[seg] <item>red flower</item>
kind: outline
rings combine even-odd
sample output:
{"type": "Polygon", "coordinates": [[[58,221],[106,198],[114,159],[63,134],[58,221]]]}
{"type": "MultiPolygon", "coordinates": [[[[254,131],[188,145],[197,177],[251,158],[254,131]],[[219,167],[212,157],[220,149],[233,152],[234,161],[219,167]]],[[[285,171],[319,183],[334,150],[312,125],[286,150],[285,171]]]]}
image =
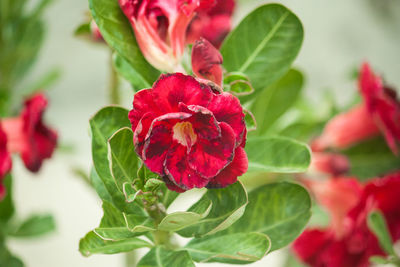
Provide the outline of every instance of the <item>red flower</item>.
{"type": "Polygon", "coordinates": [[[396,155],[398,152],[397,144],[400,140],[400,103],[396,98],[396,92],[384,86],[380,78],[374,74],[366,62],[361,68],[359,80],[359,85],[361,93],[364,99],[364,103],[352,109],[346,113],[334,117],[326,126],[321,136],[314,141],[312,145],[313,149],[319,151],[330,147],[337,148],[347,148],[359,142],[377,135],[382,131],[390,148],[396,155]]]}
{"type": "Polygon", "coordinates": [[[3,128],[7,136],[7,146],[9,151],[15,153],[19,153],[28,169],[33,172],[36,172],[40,169],[43,159],[50,158],[57,144],[57,133],[43,124],[42,117],[47,105],[47,101],[43,94],[38,94],[25,101],[25,106],[19,117],[13,118],[7,118],[2,120],[3,128]]]}
{"type": "Polygon", "coordinates": [[[244,151],[245,135],[244,113],[238,99],[229,93],[215,94],[207,85],[200,83],[191,76],[176,73],[161,76],[151,89],[144,89],[135,94],[132,109],[129,114],[130,119],[134,133],[134,143],[136,151],[150,170],[162,176],[170,189],[180,192],[194,188],[209,187],[224,187],[237,181],[237,177],[246,172],[247,168],[247,157],[244,151]]]}
{"type": "Polygon", "coordinates": [[[221,65],[223,61],[222,56],[218,50],[208,41],[202,38],[201,38],[195,42],[192,51],[192,68],[194,73],[197,77],[209,80],[220,86],[222,85],[222,78],[223,74],[221,65]]]}
{"type": "Polygon", "coordinates": [[[216,4],[210,8],[203,8],[199,10],[196,16],[191,23],[188,29],[187,34],[188,42],[192,43],[202,37],[206,39],[212,43],[215,47],[219,48],[222,42],[231,29],[231,17],[233,13],[235,5],[235,0],[215,0],[216,4]]]}
{"type": "Polygon", "coordinates": [[[330,175],[337,176],[346,173],[349,169],[350,165],[349,161],[346,156],[340,154],[324,152],[312,152],[312,159],[309,170],[314,171],[318,173],[324,173],[330,175]]]}
{"type": "Polygon", "coordinates": [[[213,1],[207,0],[166,0],[162,1],[154,0],[119,0],[119,3],[125,15],[129,20],[133,28],[138,43],[145,58],[154,66],[159,69],[171,72],[181,69],[180,60],[183,53],[186,41],[186,31],[189,24],[195,15],[195,11],[199,8],[205,8],[211,5],[213,1]]]}
{"type": "Polygon", "coordinates": [[[400,142],[400,102],[396,97],[396,92],[388,87],[385,87],[380,78],[373,73],[368,63],[364,63],[360,72],[359,85],[361,93],[365,101],[365,104],[375,123],[383,133],[389,146],[396,155],[398,152],[397,142],[400,142]]]}
{"type": "Polygon", "coordinates": [[[2,183],[2,181],[7,173],[11,170],[12,164],[10,155],[7,149],[7,137],[5,133],[2,128],[1,121],[0,123],[0,201],[1,201],[5,194],[5,188],[2,183]]]}
{"type": "MultiPolygon", "coordinates": [[[[400,173],[395,173],[384,178],[372,180],[363,187],[360,194],[355,184],[357,180],[348,180],[347,185],[345,179],[339,182],[343,184],[338,187],[331,184],[326,186],[326,190],[331,191],[336,191],[337,198],[328,197],[331,201],[322,201],[321,205],[336,204],[331,200],[335,199],[341,203],[336,203],[339,208],[340,204],[344,204],[344,209],[348,211],[341,221],[341,232],[337,232],[338,228],[331,226],[325,229],[310,229],[305,231],[295,242],[293,247],[294,251],[300,259],[311,266],[318,267],[335,267],[339,266],[348,267],[365,267],[370,266],[369,261],[369,257],[375,255],[385,255],[379,245],[377,238],[368,229],[366,220],[368,215],[372,210],[377,209],[381,210],[388,224],[392,239],[396,242],[400,237],[400,208],[398,204],[400,201],[400,173]],[[353,201],[355,196],[359,196],[357,202],[353,201]],[[353,199],[349,203],[344,199],[353,199]],[[352,198],[344,197],[347,195],[352,195],[352,198]],[[353,189],[354,194],[350,194],[353,189]],[[343,198],[338,197],[342,194],[343,198]]],[[[343,214],[343,209],[336,211],[332,210],[332,216],[343,214]]],[[[315,194],[320,195],[320,200],[325,198],[320,191],[315,194]]]]}

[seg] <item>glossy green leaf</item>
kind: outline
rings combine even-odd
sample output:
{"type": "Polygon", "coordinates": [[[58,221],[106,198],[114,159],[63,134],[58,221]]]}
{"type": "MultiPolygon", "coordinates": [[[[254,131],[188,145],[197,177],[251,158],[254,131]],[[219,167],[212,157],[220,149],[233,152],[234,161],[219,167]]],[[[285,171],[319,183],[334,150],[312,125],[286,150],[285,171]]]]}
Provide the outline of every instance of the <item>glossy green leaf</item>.
{"type": "Polygon", "coordinates": [[[259,233],[232,233],[234,234],[207,236],[205,237],[193,239],[183,248],[189,252],[193,260],[197,262],[218,262],[236,264],[244,264],[260,260],[269,250],[271,245],[269,239],[266,235],[259,233]]]}
{"type": "Polygon", "coordinates": [[[244,214],[239,220],[226,230],[216,235],[225,235],[230,233],[251,232],[257,232],[265,234],[271,239],[271,251],[279,249],[287,245],[295,239],[304,229],[311,215],[311,200],[307,191],[301,186],[297,184],[285,182],[279,182],[262,186],[249,193],[249,202],[244,214]]]}
{"type": "Polygon", "coordinates": [[[186,237],[210,235],[225,229],[231,225],[242,216],[248,202],[247,192],[244,187],[240,182],[236,182],[236,183],[227,187],[219,189],[209,189],[197,203],[196,203],[187,211],[202,214],[210,207],[210,202],[212,203],[212,207],[207,217],[198,221],[194,224],[179,231],[178,233],[183,236],[186,237]]]}
{"type": "Polygon", "coordinates": [[[13,193],[12,184],[12,177],[9,173],[4,179],[3,181],[2,181],[5,187],[6,193],[6,195],[2,201],[0,201],[0,222],[6,223],[13,216],[15,211],[15,206],[14,208],[12,193],[13,193]]]}
{"type": "Polygon", "coordinates": [[[134,69],[139,77],[137,79],[145,81],[149,84],[151,84],[157,79],[160,74],[160,72],[154,68],[145,60],[137,43],[131,26],[129,22],[123,13],[117,1],[109,0],[89,0],[89,6],[93,17],[100,30],[102,35],[105,40],[111,47],[114,50],[131,65],[131,69],[134,69]]]}
{"type": "Polygon", "coordinates": [[[94,165],[96,172],[101,179],[104,185],[112,199],[113,204],[121,211],[134,214],[138,208],[138,203],[127,203],[124,195],[121,189],[118,188],[110,170],[110,164],[108,158],[108,139],[118,130],[125,127],[130,127],[130,123],[128,117],[128,110],[121,107],[114,106],[110,106],[102,109],[96,113],[94,117],[90,120],[90,124],[92,135],[92,156],[94,165]]]}
{"type": "Polygon", "coordinates": [[[15,237],[24,237],[22,238],[30,237],[34,237],[46,234],[51,232],[55,230],[56,226],[55,221],[52,215],[46,214],[44,215],[33,215],[24,221],[22,223],[16,230],[11,233],[10,234],[15,237]]]}
{"type": "Polygon", "coordinates": [[[394,155],[387,145],[383,137],[378,137],[363,142],[352,147],[342,152],[347,156],[350,162],[350,174],[358,177],[361,179],[367,179],[376,177],[381,176],[398,169],[400,165],[400,157],[394,155]]]}
{"type": "Polygon", "coordinates": [[[303,30],[301,22],[292,12],[282,5],[276,4],[270,4],[259,7],[242,20],[240,24],[228,35],[223,44],[221,50],[224,60],[223,65],[228,72],[240,72],[246,74],[249,78],[256,91],[268,86],[281,77],[286,73],[299,51],[303,40],[303,30]]]}
{"type": "Polygon", "coordinates": [[[381,247],[384,251],[390,255],[395,255],[394,249],[393,248],[393,244],[385,219],[383,215],[380,211],[376,210],[371,212],[370,212],[368,216],[367,223],[369,228],[375,235],[379,241],[381,247]]]}
{"type": "Polygon", "coordinates": [[[275,121],[291,107],[292,107],[299,95],[303,85],[303,75],[298,71],[292,69],[284,76],[266,89],[262,90],[255,100],[250,109],[256,118],[257,124],[257,134],[262,135],[273,125],[275,121]]]}
{"type": "Polygon", "coordinates": [[[79,246],[79,250],[83,256],[89,256],[93,254],[114,254],[118,253],[131,251],[140,248],[147,247],[151,247],[151,244],[141,239],[137,238],[131,238],[115,241],[105,240],[100,237],[94,232],[89,232],[85,237],[80,240],[79,246]]]}
{"type": "Polygon", "coordinates": [[[108,157],[110,164],[111,173],[119,189],[123,192],[123,184],[127,182],[131,184],[136,177],[138,169],[141,162],[136,153],[133,143],[133,131],[129,128],[122,128],[114,133],[108,140],[108,157]]]}
{"type": "Polygon", "coordinates": [[[151,88],[152,84],[144,79],[126,60],[122,57],[115,53],[113,57],[113,62],[114,66],[119,74],[128,81],[130,82],[133,87],[134,91],[138,91],[145,88],[151,88]]]}
{"type": "Polygon", "coordinates": [[[153,248],[141,259],[137,265],[137,267],[170,267],[174,266],[179,267],[195,267],[193,262],[189,255],[187,251],[173,251],[162,248],[158,246],[153,248]]]}
{"type": "Polygon", "coordinates": [[[195,224],[208,215],[212,207],[212,203],[210,202],[209,206],[204,212],[200,214],[193,212],[176,212],[169,214],[165,217],[163,219],[159,224],[158,227],[159,230],[168,231],[177,231],[184,228],[189,226],[195,224]]]}
{"type": "Polygon", "coordinates": [[[311,155],[309,148],[304,144],[289,138],[279,137],[252,137],[247,140],[245,149],[249,160],[249,167],[248,172],[265,172],[288,173],[294,173],[306,171],[310,163],[311,155]]]}

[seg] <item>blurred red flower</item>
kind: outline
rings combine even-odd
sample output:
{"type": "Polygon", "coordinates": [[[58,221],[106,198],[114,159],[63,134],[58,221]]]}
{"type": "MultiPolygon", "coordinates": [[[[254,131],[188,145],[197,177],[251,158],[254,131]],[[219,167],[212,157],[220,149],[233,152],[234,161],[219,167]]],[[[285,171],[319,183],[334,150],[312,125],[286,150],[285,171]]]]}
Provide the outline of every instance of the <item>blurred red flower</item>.
{"type": "Polygon", "coordinates": [[[232,25],[231,18],[234,10],[235,4],[235,0],[214,0],[215,4],[214,6],[199,9],[195,17],[190,24],[187,31],[187,40],[189,43],[193,43],[201,37],[206,39],[211,42],[214,46],[218,48],[221,46],[222,42],[226,36],[230,32],[232,25]]]}
{"type": "Polygon", "coordinates": [[[361,68],[359,79],[359,86],[364,102],[345,113],[338,115],[329,121],[320,137],[315,140],[312,145],[313,150],[320,151],[330,147],[343,149],[351,146],[359,142],[377,135],[381,132],[385,137],[387,142],[394,154],[398,154],[398,149],[397,144],[400,140],[400,103],[396,96],[395,91],[383,85],[381,78],[374,74],[367,63],[364,63],[361,68]]]}
{"type": "Polygon", "coordinates": [[[11,170],[12,164],[11,158],[9,153],[7,149],[7,137],[5,133],[2,128],[1,121],[0,122],[0,201],[2,200],[5,194],[5,188],[3,184],[2,185],[2,181],[7,173],[11,170]]]}
{"type": "Polygon", "coordinates": [[[205,84],[199,82],[191,76],[176,73],[168,75],[162,75],[152,88],[139,91],[134,95],[133,108],[128,115],[130,119],[134,133],[134,143],[136,151],[150,170],[162,176],[170,189],[180,192],[194,188],[209,187],[224,187],[237,181],[237,177],[246,172],[248,163],[246,154],[243,148],[245,144],[245,127],[243,110],[238,99],[229,93],[216,94],[205,84]]]}
{"type": "Polygon", "coordinates": [[[7,138],[7,148],[10,153],[19,153],[26,167],[33,172],[37,172],[40,168],[44,159],[51,157],[57,143],[57,133],[53,130],[47,127],[43,122],[43,114],[47,106],[47,100],[43,94],[37,94],[25,101],[25,105],[19,117],[7,118],[2,119],[2,126],[7,138]]]}
{"type": "Polygon", "coordinates": [[[296,255],[304,262],[314,267],[365,267],[370,266],[369,257],[375,255],[386,255],[380,247],[377,239],[367,226],[367,215],[373,210],[377,209],[381,210],[388,224],[393,241],[400,239],[400,208],[398,204],[400,200],[400,172],[372,180],[363,186],[355,179],[343,178],[335,179],[331,179],[325,182],[316,182],[310,187],[316,198],[329,212],[332,219],[332,223],[328,228],[322,229],[308,229],[294,242],[293,249],[296,255]]]}

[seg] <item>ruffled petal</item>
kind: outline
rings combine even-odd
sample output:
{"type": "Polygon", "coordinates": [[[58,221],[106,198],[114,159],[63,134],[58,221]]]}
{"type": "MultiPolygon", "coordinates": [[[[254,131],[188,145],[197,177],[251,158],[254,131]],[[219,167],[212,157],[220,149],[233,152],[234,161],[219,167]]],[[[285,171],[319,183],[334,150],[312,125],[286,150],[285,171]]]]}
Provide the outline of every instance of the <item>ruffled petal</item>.
{"type": "Polygon", "coordinates": [[[236,146],[243,142],[242,141],[245,130],[245,124],[244,119],[245,115],[244,115],[242,107],[238,98],[229,93],[225,92],[217,95],[214,94],[214,96],[210,103],[207,107],[214,115],[218,122],[224,122],[230,125],[234,131],[236,138],[236,146]]]}
{"type": "Polygon", "coordinates": [[[205,187],[209,180],[205,178],[200,176],[197,172],[190,167],[187,160],[187,148],[181,145],[176,145],[175,147],[170,149],[166,158],[165,163],[165,172],[170,180],[172,182],[180,188],[187,190],[191,189],[195,187],[200,188],[205,187]]]}
{"type": "Polygon", "coordinates": [[[145,144],[143,150],[142,158],[147,167],[153,172],[164,175],[164,168],[163,164],[168,151],[175,143],[172,138],[173,134],[172,129],[175,124],[191,116],[190,114],[179,112],[181,113],[169,113],[159,117],[153,120],[152,124],[147,134],[145,144]]]}
{"type": "Polygon", "coordinates": [[[208,86],[202,85],[192,77],[190,76],[179,73],[174,73],[176,74],[162,75],[161,76],[158,81],[154,84],[152,94],[155,103],[159,109],[163,112],[179,112],[179,103],[181,102],[187,105],[198,105],[206,107],[208,104],[212,96],[211,90],[208,86]]]}
{"type": "Polygon", "coordinates": [[[199,137],[204,139],[208,139],[208,140],[217,138],[221,136],[221,130],[217,121],[212,113],[207,109],[203,107],[196,105],[192,105],[188,106],[180,102],[180,111],[187,113],[192,114],[192,117],[187,120],[192,124],[192,125],[195,132],[199,137]]]}
{"type": "Polygon", "coordinates": [[[199,139],[196,143],[191,149],[188,156],[188,160],[189,166],[200,174],[204,177],[210,178],[215,176],[233,160],[235,147],[235,135],[232,129],[228,124],[222,122],[220,123],[221,133],[221,137],[211,140],[203,139],[199,139]]]}
{"type": "Polygon", "coordinates": [[[162,178],[164,181],[168,189],[176,192],[181,193],[185,192],[186,190],[179,187],[175,184],[172,182],[171,181],[168,177],[169,176],[163,176],[162,178]]]}
{"type": "Polygon", "coordinates": [[[235,149],[235,155],[233,161],[219,173],[216,177],[211,180],[207,186],[207,188],[222,188],[227,186],[236,182],[238,177],[242,175],[247,171],[248,167],[248,159],[245,150],[240,146],[235,149]]]}
{"type": "Polygon", "coordinates": [[[137,124],[136,128],[133,129],[134,132],[133,137],[133,141],[135,148],[136,153],[141,157],[143,153],[143,150],[146,139],[147,134],[151,126],[151,124],[156,117],[155,113],[149,112],[143,116],[137,124]]]}
{"type": "Polygon", "coordinates": [[[157,107],[153,102],[152,89],[144,89],[135,93],[133,103],[133,108],[129,113],[129,119],[132,125],[132,129],[135,130],[137,125],[141,119],[146,113],[151,112],[155,114],[157,116],[161,115],[161,114],[157,107]]]}

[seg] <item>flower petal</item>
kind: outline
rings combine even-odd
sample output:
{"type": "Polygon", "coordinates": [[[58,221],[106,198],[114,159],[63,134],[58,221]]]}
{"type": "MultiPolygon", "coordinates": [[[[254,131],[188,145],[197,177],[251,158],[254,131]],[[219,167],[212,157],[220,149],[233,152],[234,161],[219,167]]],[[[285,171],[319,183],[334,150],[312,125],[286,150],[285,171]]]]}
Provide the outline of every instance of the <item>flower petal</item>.
{"type": "Polygon", "coordinates": [[[222,85],[222,67],[221,65],[223,61],[222,56],[218,50],[208,41],[202,38],[201,38],[194,43],[192,50],[192,58],[191,56],[192,63],[192,67],[194,74],[198,77],[206,79],[211,81],[215,83],[220,86],[222,85]]]}
{"type": "Polygon", "coordinates": [[[230,125],[234,131],[236,138],[236,146],[243,142],[242,141],[245,130],[244,114],[242,107],[238,98],[229,93],[225,92],[217,95],[214,94],[212,99],[210,103],[207,107],[214,115],[218,122],[224,122],[230,125]]]}
{"type": "Polygon", "coordinates": [[[188,156],[188,162],[190,167],[192,168],[204,177],[210,178],[215,176],[233,160],[235,147],[235,135],[232,129],[228,124],[222,122],[220,123],[221,133],[221,137],[212,140],[202,139],[199,138],[196,143],[191,149],[188,156]]]}
{"type": "Polygon", "coordinates": [[[341,149],[349,147],[357,143],[377,135],[379,135],[379,129],[376,125],[372,117],[369,113],[365,105],[360,105],[353,108],[347,112],[336,116],[327,123],[321,135],[313,141],[312,146],[313,151],[321,151],[330,148],[337,148],[341,149]]]}
{"type": "Polygon", "coordinates": [[[222,188],[227,186],[236,182],[238,177],[242,175],[247,171],[248,167],[248,159],[245,150],[240,146],[235,149],[235,155],[233,161],[219,173],[216,177],[211,180],[207,186],[207,188],[222,188]]]}
{"type": "MultiPolygon", "coordinates": [[[[0,183],[2,179],[11,169],[12,165],[11,157],[10,154],[7,149],[7,137],[4,131],[3,132],[1,121],[0,124],[0,183]]],[[[0,195],[0,200],[1,198],[1,193],[0,195]]]]}
{"type": "Polygon", "coordinates": [[[36,172],[40,169],[43,159],[50,158],[57,144],[57,139],[58,137],[56,132],[45,125],[42,120],[43,113],[47,106],[47,100],[43,94],[36,94],[25,102],[25,107],[21,114],[21,117],[23,121],[23,130],[26,136],[26,147],[21,151],[21,156],[27,168],[32,172],[36,172]]]}
{"type": "Polygon", "coordinates": [[[169,113],[161,116],[154,119],[148,132],[146,138],[143,150],[142,158],[147,167],[153,172],[164,175],[164,168],[163,164],[168,151],[174,144],[172,137],[173,136],[172,129],[175,124],[191,116],[190,114],[180,112],[178,113],[169,113]]]}
{"type": "Polygon", "coordinates": [[[168,189],[176,192],[181,193],[185,192],[186,190],[179,187],[175,184],[172,182],[171,181],[168,177],[169,176],[163,176],[162,178],[164,181],[168,189]]]}
{"type": "Polygon", "coordinates": [[[136,128],[132,128],[134,132],[133,137],[133,141],[135,148],[136,153],[141,157],[143,153],[143,150],[146,139],[147,134],[150,128],[153,121],[156,117],[155,113],[149,112],[143,116],[137,124],[136,128]]]}
{"type": "Polygon", "coordinates": [[[188,163],[187,158],[187,148],[181,145],[177,145],[169,151],[165,161],[165,172],[170,180],[172,182],[180,188],[187,190],[191,189],[195,187],[200,188],[205,187],[209,180],[200,176],[196,171],[192,169],[188,163]]]}
{"type": "Polygon", "coordinates": [[[135,93],[133,103],[133,108],[129,113],[129,119],[132,125],[132,128],[134,131],[138,123],[141,119],[146,113],[151,112],[157,115],[161,115],[161,114],[157,107],[153,102],[152,89],[144,89],[135,93]]]}
{"type": "Polygon", "coordinates": [[[161,76],[158,81],[154,84],[152,94],[155,103],[158,108],[163,112],[179,112],[179,103],[181,102],[187,105],[194,105],[207,106],[212,96],[211,90],[208,86],[202,85],[197,81],[193,77],[179,73],[174,73],[176,74],[162,75],[161,76]]]}
{"type": "Polygon", "coordinates": [[[316,263],[318,260],[319,255],[330,241],[332,240],[332,237],[330,236],[328,231],[324,230],[315,229],[311,229],[303,232],[295,241],[293,245],[293,250],[297,256],[304,262],[308,263],[312,266],[317,266],[316,263]]]}
{"type": "Polygon", "coordinates": [[[180,102],[180,111],[187,113],[192,114],[192,117],[187,120],[193,125],[193,127],[195,132],[200,138],[209,139],[207,140],[214,139],[221,136],[221,130],[219,126],[217,121],[212,113],[207,109],[203,107],[196,105],[192,105],[188,106],[180,102]]]}

